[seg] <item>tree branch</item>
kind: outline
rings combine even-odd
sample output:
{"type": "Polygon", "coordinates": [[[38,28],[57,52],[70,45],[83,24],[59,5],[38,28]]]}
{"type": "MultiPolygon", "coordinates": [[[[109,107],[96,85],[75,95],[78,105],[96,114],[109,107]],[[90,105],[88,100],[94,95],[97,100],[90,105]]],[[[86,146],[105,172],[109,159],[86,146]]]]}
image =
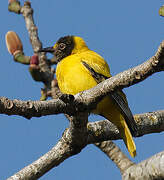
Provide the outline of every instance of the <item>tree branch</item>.
{"type": "Polygon", "coordinates": [[[34,53],[37,53],[39,57],[39,66],[41,71],[44,72],[44,82],[46,85],[46,89],[50,90],[51,88],[51,83],[54,78],[54,72],[53,72],[48,64],[47,57],[46,58],[45,53],[38,53],[38,51],[42,48],[42,44],[40,40],[39,41],[38,33],[38,29],[35,24],[34,22],[33,15],[33,9],[31,7],[31,3],[28,1],[27,1],[23,4],[25,5],[21,7],[21,11],[20,11],[23,16],[25,20],[26,26],[29,36],[32,47],[34,51],[34,53]]]}
{"type": "MultiPolygon", "coordinates": [[[[158,111],[147,113],[134,115],[134,118],[137,124],[138,132],[138,136],[141,136],[152,133],[158,133],[164,131],[164,110],[160,110],[162,111],[158,111]]],[[[111,122],[107,120],[102,120],[104,121],[90,122],[88,124],[88,135],[89,133],[88,140],[88,144],[93,143],[100,142],[108,140],[115,140],[120,139],[119,131],[118,130],[111,122]]]]}
{"type": "MultiPolygon", "coordinates": [[[[65,103],[59,99],[55,100],[43,101],[28,101],[10,100],[6,98],[2,97],[0,97],[0,113],[2,114],[13,115],[20,115],[29,119],[33,116],[34,117],[47,116],[45,115],[64,113],[69,114],[70,110],[71,111],[75,114],[79,112],[80,112],[78,108],[76,108],[72,105],[65,103]]],[[[134,115],[134,118],[138,127],[138,136],[141,136],[145,134],[161,132],[164,131],[164,110],[153,112],[147,113],[134,115]]],[[[105,121],[92,122],[88,123],[88,132],[89,134],[88,139],[88,143],[94,143],[103,141],[108,140],[113,140],[120,139],[119,132],[115,126],[107,120],[103,120],[105,121]]]]}
{"type": "Polygon", "coordinates": [[[149,180],[160,180],[164,179],[164,151],[157,154],[146,160],[145,160],[138,164],[132,166],[127,169],[124,173],[122,177],[123,180],[142,180],[140,179],[149,180]]]}
{"type": "MultiPolygon", "coordinates": [[[[111,139],[114,137],[110,136],[109,138],[110,132],[108,128],[112,128],[114,130],[111,135],[113,132],[115,139],[119,138],[118,130],[108,121],[105,120],[93,123],[88,123],[88,132],[86,126],[88,114],[84,113],[81,113],[77,116],[69,118],[70,122],[70,128],[66,129],[60,141],[47,153],[40,158],[17,173],[13,176],[8,179],[9,180],[22,179],[27,178],[31,179],[35,179],[40,177],[52,168],[57,166],[66,159],[80,152],[82,148],[84,148],[88,143],[92,143],[96,141],[102,142],[101,141],[108,138],[111,139]],[[114,134],[116,132],[117,130],[117,134],[114,134]]],[[[132,168],[137,167],[134,163],[129,160],[119,149],[119,148],[109,141],[95,144],[112,159],[120,169],[124,178],[124,176],[129,178],[131,175],[132,168]],[[126,170],[128,167],[128,173],[126,170]]],[[[144,133],[155,132],[153,126],[158,127],[158,118],[163,125],[159,125],[164,127],[164,116],[164,111],[157,111],[159,112],[148,113],[135,116],[139,121],[140,125],[139,133],[143,135],[144,133]],[[145,122],[147,125],[145,131],[143,129],[145,122]],[[153,124],[154,121],[154,126],[153,124]],[[141,128],[141,133],[140,131],[141,128]]],[[[141,168],[140,166],[144,166],[148,167],[147,163],[142,163],[142,161],[139,165],[139,169],[141,168]]],[[[159,132],[158,128],[155,130],[159,132]]],[[[164,163],[162,160],[159,162],[164,163]]],[[[157,155],[157,161],[159,158],[157,155]]],[[[149,159],[148,163],[151,162],[149,159]]],[[[160,132],[163,129],[161,128],[160,132]]],[[[132,173],[135,175],[137,174],[132,173]]],[[[162,171],[162,169],[159,170],[162,171]]]]}
{"type": "Polygon", "coordinates": [[[65,112],[66,114],[68,108],[72,106],[67,106],[64,102],[59,99],[55,100],[43,101],[27,101],[13,100],[9,100],[9,99],[4,97],[0,97],[0,113],[2,114],[13,115],[17,115],[22,116],[28,119],[29,119],[32,117],[39,117],[48,115],[53,114],[57,114],[65,112]]]}
{"type": "Polygon", "coordinates": [[[42,44],[39,39],[38,34],[37,28],[34,22],[33,15],[33,8],[32,10],[30,2],[26,1],[24,4],[24,6],[22,6],[21,11],[22,14],[25,20],[27,30],[28,30],[30,40],[32,47],[34,51],[34,52],[38,52],[41,47],[42,49],[42,44]]]}
{"type": "Polygon", "coordinates": [[[86,146],[87,132],[87,128],[88,114],[86,113],[80,113],[78,116],[70,117],[70,126],[69,128],[65,130],[62,137],[56,145],[48,152],[37,160],[35,161],[31,164],[25,167],[18,172],[14,175],[8,178],[7,180],[14,180],[19,179],[17,180],[32,179],[37,179],[54,167],[58,166],[61,163],[66,159],[74,155],[79,153],[83,147],[84,148],[86,146]]]}

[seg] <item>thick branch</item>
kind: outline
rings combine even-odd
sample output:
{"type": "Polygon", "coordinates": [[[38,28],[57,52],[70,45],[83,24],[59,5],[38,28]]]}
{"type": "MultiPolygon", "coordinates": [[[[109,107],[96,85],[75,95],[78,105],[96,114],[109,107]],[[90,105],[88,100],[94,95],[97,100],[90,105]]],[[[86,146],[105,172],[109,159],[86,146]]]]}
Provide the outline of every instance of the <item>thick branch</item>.
{"type": "Polygon", "coordinates": [[[124,173],[122,177],[123,180],[156,180],[160,180],[164,179],[164,151],[157,154],[146,160],[141,162],[141,163],[134,165],[128,168],[124,173]]]}
{"type": "Polygon", "coordinates": [[[37,160],[35,161],[31,164],[27,166],[20,170],[20,171],[9,178],[7,179],[10,180],[19,180],[28,179],[28,180],[32,179],[36,179],[40,177],[54,167],[59,165],[62,162],[73,154],[70,146],[67,142],[69,141],[65,140],[65,137],[63,137],[51,150],[37,160]]]}
{"type": "Polygon", "coordinates": [[[43,101],[26,101],[14,100],[10,100],[4,97],[0,97],[0,113],[2,114],[13,115],[17,115],[22,116],[28,119],[29,119],[32,117],[39,117],[48,115],[52,114],[67,113],[69,112],[67,111],[71,111],[71,106],[69,106],[59,99],[55,100],[43,101]]]}
{"type": "Polygon", "coordinates": [[[8,180],[12,180],[37,179],[54,167],[58,166],[61,163],[66,159],[80,152],[82,148],[86,147],[87,131],[87,126],[88,114],[84,113],[81,113],[77,116],[71,117],[70,119],[71,123],[70,124],[70,128],[66,129],[62,137],[58,143],[48,152],[37,160],[31,164],[27,166],[14,175],[9,178],[8,179],[8,180]]]}
{"type": "MultiPolygon", "coordinates": [[[[146,134],[154,133],[158,133],[164,131],[164,110],[162,110],[160,111],[153,112],[142,114],[140,114],[134,115],[134,118],[137,124],[138,128],[138,136],[142,136],[146,134]]],[[[111,140],[115,140],[120,139],[120,137],[118,129],[112,123],[107,120],[103,120],[103,121],[92,122],[88,123],[88,135],[89,133],[88,139],[88,143],[93,143],[105,141],[110,139],[111,140]]]]}
{"type": "MultiPolygon", "coordinates": [[[[53,114],[65,113],[68,114],[71,110],[75,114],[79,112],[79,109],[75,109],[73,105],[72,106],[66,103],[65,103],[59,99],[55,100],[43,101],[28,101],[10,100],[6,98],[2,97],[0,99],[0,113],[2,114],[13,115],[20,115],[27,118],[31,118],[32,116],[37,117],[53,114]]],[[[164,131],[164,110],[160,110],[162,111],[158,111],[149,113],[142,114],[138,114],[134,116],[136,122],[138,126],[138,132],[139,136],[141,136],[145,134],[154,133],[164,131]]],[[[111,139],[111,140],[120,139],[119,132],[115,126],[107,120],[102,121],[94,122],[88,124],[88,132],[89,134],[88,143],[94,143],[111,139]]]]}
{"type": "MultiPolygon", "coordinates": [[[[94,123],[89,123],[88,126],[89,131],[87,132],[85,128],[87,120],[87,114],[81,114],[76,117],[70,117],[71,124],[70,122],[71,127],[66,130],[62,138],[55,147],[39,159],[30,165],[26,167],[16,174],[8,179],[14,179],[18,178],[23,179],[26,177],[32,178],[32,177],[36,178],[40,177],[49,170],[54,167],[58,165],[66,159],[73,155],[79,153],[86,145],[87,139],[87,134],[89,133],[88,143],[91,143],[91,140],[97,140],[101,141],[104,133],[109,136],[108,131],[109,133],[108,127],[112,128],[111,123],[107,121],[102,121],[94,123]],[[107,128],[103,132],[104,124],[107,128]],[[92,137],[95,136],[95,138],[92,137]]],[[[138,165],[134,166],[132,162],[114,145],[110,142],[105,142],[97,144],[101,149],[103,151],[113,160],[120,169],[124,176],[129,178],[132,171],[135,171],[132,168],[138,167],[138,165]],[[116,151],[117,156],[114,155],[116,151]],[[128,167],[128,173],[126,170],[128,167]]],[[[159,118],[161,123],[164,123],[162,115],[164,114],[164,111],[159,112],[149,113],[138,115],[136,116],[140,125],[141,133],[142,135],[144,131],[142,130],[145,122],[147,124],[145,132],[149,133],[150,131],[154,131],[152,127],[155,126],[164,126],[162,125],[157,125],[158,119],[159,118]],[[141,118],[143,121],[142,123],[141,118]],[[153,119],[153,121],[150,120],[153,119]],[[154,125],[153,124],[154,121],[154,125]]],[[[148,167],[147,163],[139,164],[139,170],[143,166],[148,167]]],[[[115,138],[119,138],[119,135],[115,135],[115,138]]],[[[158,156],[156,160],[159,160],[158,156]]],[[[116,130],[114,126],[112,127],[116,130]]],[[[148,161],[151,163],[151,160],[148,161]]],[[[135,172],[137,173],[137,169],[135,172]]]]}

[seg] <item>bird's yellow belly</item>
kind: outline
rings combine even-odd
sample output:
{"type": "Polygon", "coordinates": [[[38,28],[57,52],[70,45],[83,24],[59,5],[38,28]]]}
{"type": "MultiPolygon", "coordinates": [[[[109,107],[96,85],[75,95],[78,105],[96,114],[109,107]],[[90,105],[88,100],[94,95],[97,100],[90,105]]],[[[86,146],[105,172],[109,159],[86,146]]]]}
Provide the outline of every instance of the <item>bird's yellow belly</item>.
{"type": "Polygon", "coordinates": [[[58,82],[59,87],[62,93],[75,95],[76,94],[80,92],[91,88],[97,85],[97,83],[94,79],[86,69],[83,65],[82,63],[75,63],[71,66],[70,62],[68,67],[67,64],[68,63],[64,63],[60,62],[62,63],[58,65],[56,70],[56,74],[58,82]]]}
{"type": "MultiPolygon", "coordinates": [[[[69,62],[69,66],[68,67],[66,62],[62,63],[62,62],[57,66],[56,73],[59,87],[62,93],[66,94],[70,94],[74,95],[85,90],[87,90],[97,85],[97,83],[91,75],[90,73],[81,63],[73,64],[73,66],[70,65],[71,62],[69,62]]],[[[99,103],[98,104],[96,109],[92,111],[93,112],[91,113],[104,115],[104,112],[108,112],[108,113],[113,110],[114,107],[112,106],[114,105],[110,97],[108,96],[107,96],[99,103]]]]}

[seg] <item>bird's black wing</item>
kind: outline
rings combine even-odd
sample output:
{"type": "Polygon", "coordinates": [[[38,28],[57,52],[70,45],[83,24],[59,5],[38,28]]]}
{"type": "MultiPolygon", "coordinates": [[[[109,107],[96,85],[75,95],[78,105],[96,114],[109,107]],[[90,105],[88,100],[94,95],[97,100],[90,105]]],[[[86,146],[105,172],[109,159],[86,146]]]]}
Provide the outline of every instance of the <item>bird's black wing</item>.
{"type": "Polygon", "coordinates": [[[121,112],[124,117],[125,120],[131,132],[134,136],[136,136],[138,131],[137,128],[137,126],[132,113],[129,107],[126,99],[125,98],[127,97],[124,98],[122,94],[123,94],[122,90],[120,91],[121,90],[112,92],[109,94],[110,96],[114,101],[117,105],[117,106],[121,112]]]}
{"type": "MultiPolygon", "coordinates": [[[[126,97],[122,91],[122,90],[117,91],[111,92],[110,92],[109,96],[112,98],[114,103],[118,105],[117,106],[121,112],[124,117],[127,124],[132,134],[132,135],[136,136],[138,131],[137,130],[137,126],[132,113],[128,105],[128,103],[126,99],[126,97]]],[[[99,73],[98,73],[84,61],[82,61],[82,63],[90,72],[92,76],[96,81],[98,83],[102,82],[104,80],[109,78],[105,76],[99,73]]]]}

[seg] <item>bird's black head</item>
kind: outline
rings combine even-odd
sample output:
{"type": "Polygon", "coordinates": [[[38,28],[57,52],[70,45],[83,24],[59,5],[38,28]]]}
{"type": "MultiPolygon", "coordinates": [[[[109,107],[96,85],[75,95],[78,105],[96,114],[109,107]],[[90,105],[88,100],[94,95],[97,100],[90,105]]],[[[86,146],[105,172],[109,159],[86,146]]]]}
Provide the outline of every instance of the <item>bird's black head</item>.
{"type": "Polygon", "coordinates": [[[64,36],[66,37],[61,37],[55,44],[53,47],[44,48],[39,51],[42,52],[48,52],[53,53],[56,58],[57,62],[59,62],[64,58],[70,55],[71,55],[72,51],[74,48],[74,43],[73,36],[64,36]]]}

